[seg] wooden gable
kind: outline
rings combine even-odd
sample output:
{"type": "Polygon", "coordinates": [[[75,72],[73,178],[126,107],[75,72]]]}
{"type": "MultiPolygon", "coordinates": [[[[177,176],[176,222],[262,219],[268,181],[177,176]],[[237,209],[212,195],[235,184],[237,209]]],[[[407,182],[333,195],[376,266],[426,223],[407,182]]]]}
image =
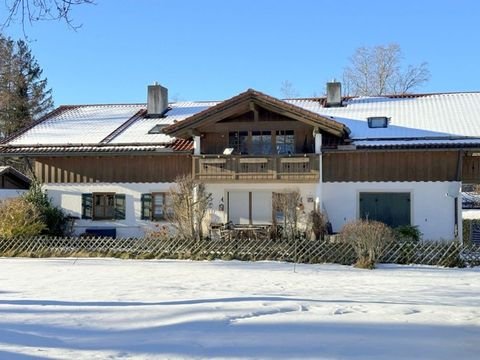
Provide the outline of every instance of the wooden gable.
{"type": "Polygon", "coordinates": [[[10,166],[0,167],[0,189],[29,189],[31,181],[24,175],[10,166]]]}
{"type": "Polygon", "coordinates": [[[206,129],[222,124],[241,121],[253,123],[255,128],[261,128],[260,122],[268,120],[261,114],[275,114],[276,120],[283,118],[287,120],[296,121],[310,126],[317,130],[337,137],[343,139],[347,138],[350,131],[345,125],[328,118],[302,108],[251,89],[245,92],[194,115],[178,123],[171,125],[164,129],[165,133],[172,136],[188,139],[196,135],[200,135],[206,129]]]}

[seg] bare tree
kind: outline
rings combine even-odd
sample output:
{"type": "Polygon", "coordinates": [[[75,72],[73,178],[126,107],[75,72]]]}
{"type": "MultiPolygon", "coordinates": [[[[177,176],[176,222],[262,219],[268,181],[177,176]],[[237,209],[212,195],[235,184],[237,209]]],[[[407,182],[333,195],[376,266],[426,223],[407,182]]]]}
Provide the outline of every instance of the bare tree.
{"type": "Polygon", "coordinates": [[[273,200],[274,218],[273,218],[275,226],[280,226],[280,229],[283,236],[287,238],[294,238],[298,235],[300,214],[303,210],[300,194],[297,190],[292,192],[278,193],[273,193],[273,200]]]}
{"type": "Polygon", "coordinates": [[[74,24],[71,14],[74,8],[80,5],[89,4],[95,4],[94,0],[5,0],[5,5],[7,12],[7,14],[2,27],[7,27],[19,20],[25,30],[25,24],[46,20],[64,20],[72,29],[76,29],[80,26],[74,24]]]}
{"type": "Polygon", "coordinates": [[[293,84],[288,80],[284,80],[281,84],[280,92],[283,98],[288,99],[295,98],[299,96],[299,95],[298,91],[294,88],[293,84]]]}
{"type": "Polygon", "coordinates": [[[390,44],[371,47],[358,47],[350,59],[349,65],[345,68],[343,76],[345,85],[344,87],[349,95],[366,96],[378,96],[388,94],[405,94],[419,87],[430,79],[430,74],[426,61],[418,65],[409,65],[405,68],[402,67],[403,55],[399,44],[390,44]]]}
{"type": "Polygon", "coordinates": [[[174,225],[177,231],[177,235],[183,238],[201,240],[203,235],[202,225],[208,210],[211,207],[212,197],[211,193],[206,192],[204,184],[193,179],[189,176],[180,176],[175,181],[176,185],[171,190],[169,194],[171,203],[170,205],[171,212],[167,215],[174,225]]]}

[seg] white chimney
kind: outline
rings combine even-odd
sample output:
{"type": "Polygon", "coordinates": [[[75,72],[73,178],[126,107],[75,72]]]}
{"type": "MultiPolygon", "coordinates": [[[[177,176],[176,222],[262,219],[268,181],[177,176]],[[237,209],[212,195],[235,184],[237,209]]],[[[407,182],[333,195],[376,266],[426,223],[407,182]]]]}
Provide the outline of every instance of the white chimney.
{"type": "Polygon", "coordinates": [[[155,117],[159,117],[163,116],[166,111],[168,107],[168,89],[162,86],[155,82],[154,85],[149,85],[148,87],[147,108],[147,112],[148,116],[155,117]]]}
{"type": "Polygon", "coordinates": [[[338,107],[342,106],[341,87],[341,83],[334,80],[335,81],[329,82],[327,82],[327,92],[326,107],[338,107]]]}

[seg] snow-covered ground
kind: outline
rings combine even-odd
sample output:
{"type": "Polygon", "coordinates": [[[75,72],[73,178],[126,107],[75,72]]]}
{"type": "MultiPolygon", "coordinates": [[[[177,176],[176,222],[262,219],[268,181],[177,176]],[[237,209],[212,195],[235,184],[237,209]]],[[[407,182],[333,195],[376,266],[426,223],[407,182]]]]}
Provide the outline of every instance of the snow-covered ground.
{"type": "Polygon", "coordinates": [[[0,359],[116,359],[120,358],[151,359],[205,358],[242,359],[458,359],[480,359],[480,269],[448,269],[429,267],[381,265],[379,269],[372,271],[337,265],[297,265],[295,273],[292,264],[271,262],[210,262],[96,259],[0,259],[0,359]]]}

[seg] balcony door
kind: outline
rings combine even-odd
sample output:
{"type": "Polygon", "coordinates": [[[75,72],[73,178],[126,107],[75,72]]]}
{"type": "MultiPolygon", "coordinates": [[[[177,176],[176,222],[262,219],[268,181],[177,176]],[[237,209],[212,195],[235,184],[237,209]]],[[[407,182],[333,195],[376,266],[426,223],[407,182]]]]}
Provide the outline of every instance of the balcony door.
{"type": "Polygon", "coordinates": [[[272,224],[272,191],[242,191],[232,191],[228,192],[228,220],[235,224],[253,225],[258,224],[272,224]]]}

